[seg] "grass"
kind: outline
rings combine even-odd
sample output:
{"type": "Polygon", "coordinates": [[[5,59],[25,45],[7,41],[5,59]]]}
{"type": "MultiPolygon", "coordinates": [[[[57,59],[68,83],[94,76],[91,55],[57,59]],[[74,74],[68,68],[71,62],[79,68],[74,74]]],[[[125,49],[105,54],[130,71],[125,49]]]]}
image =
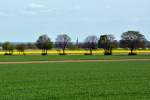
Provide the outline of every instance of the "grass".
{"type": "Polygon", "coordinates": [[[135,56],[119,55],[108,56],[98,55],[92,55],[94,56],[86,55],[69,55],[65,56],[53,55],[44,56],[38,55],[32,55],[20,56],[16,55],[12,56],[7,56],[1,55],[0,58],[1,63],[3,60],[3,62],[12,61],[16,61],[14,62],[21,61],[41,61],[56,60],[85,60],[89,59],[87,60],[102,59],[150,59],[150,56],[146,55],[148,56],[141,55],[135,56]]]}
{"type": "Polygon", "coordinates": [[[93,63],[95,62],[79,63],[60,63],[38,64],[26,64],[6,65],[0,65],[0,100],[150,100],[150,62],[142,61],[138,62],[134,61],[135,62],[101,62],[93,63]]]}

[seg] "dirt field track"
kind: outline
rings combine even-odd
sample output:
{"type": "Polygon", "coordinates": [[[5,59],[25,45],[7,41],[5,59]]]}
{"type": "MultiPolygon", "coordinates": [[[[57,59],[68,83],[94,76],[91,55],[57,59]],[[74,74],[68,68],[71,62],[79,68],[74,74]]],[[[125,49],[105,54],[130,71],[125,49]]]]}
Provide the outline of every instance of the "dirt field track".
{"type": "Polygon", "coordinates": [[[67,62],[65,63],[70,62],[118,62],[122,61],[120,62],[134,61],[150,61],[150,59],[119,59],[121,60],[118,59],[116,60],[65,60],[51,61],[30,61],[16,62],[0,62],[0,64],[31,64],[44,63],[62,63],[67,62]]]}

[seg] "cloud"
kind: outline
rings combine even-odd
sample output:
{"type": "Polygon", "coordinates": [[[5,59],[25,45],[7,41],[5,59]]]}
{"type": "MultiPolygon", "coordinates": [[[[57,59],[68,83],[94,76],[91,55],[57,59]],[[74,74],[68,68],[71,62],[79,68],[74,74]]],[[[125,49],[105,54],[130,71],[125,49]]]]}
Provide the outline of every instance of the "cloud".
{"type": "Polygon", "coordinates": [[[64,11],[68,13],[76,13],[80,11],[81,10],[81,6],[79,5],[75,5],[71,6],[65,9],[64,11]]]}
{"type": "Polygon", "coordinates": [[[14,13],[8,12],[0,11],[0,16],[4,16],[7,17],[11,16],[12,17],[17,15],[14,13]]]}
{"type": "Polygon", "coordinates": [[[45,11],[46,12],[47,10],[46,6],[42,4],[39,4],[39,3],[30,3],[27,5],[25,7],[18,12],[23,15],[35,15],[45,11]],[[46,10],[46,11],[45,10],[46,10]]]}
{"type": "Polygon", "coordinates": [[[20,14],[27,15],[36,15],[38,13],[34,11],[25,10],[21,10],[20,13],[20,14]]]}
{"type": "Polygon", "coordinates": [[[72,10],[79,11],[81,8],[81,6],[79,5],[75,5],[72,9],[72,10]]]}
{"type": "Polygon", "coordinates": [[[0,12],[0,16],[5,16],[6,14],[4,12],[0,12]]]}
{"type": "Polygon", "coordinates": [[[37,3],[30,3],[28,4],[22,8],[14,11],[9,10],[7,11],[0,11],[0,16],[6,16],[4,17],[9,16],[27,16],[25,15],[29,16],[33,16],[40,15],[40,16],[43,15],[41,16],[45,15],[43,16],[47,15],[51,16],[55,16],[58,15],[56,16],[62,15],[62,16],[64,15],[65,16],[69,14],[70,15],[74,13],[78,13],[81,9],[81,6],[79,5],[75,5],[68,7],[61,8],[57,7],[58,8],[52,8],[48,7],[45,5],[37,3]]]}
{"type": "Polygon", "coordinates": [[[31,3],[27,6],[30,8],[41,8],[39,9],[44,8],[45,8],[45,6],[41,4],[35,3],[31,3]]]}
{"type": "Polygon", "coordinates": [[[24,8],[20,10],[20,14],[25,15],[53,15],[51,16],[60,15],[65,15],[75,13],[80,11],[81,10],[81,6],[80,5],[76,5],[68,7],[60,8],[59,7],[55,8],[51,8],[43,4],[35,3],[29,3],[29,4],[24,7],[24,8]]]}

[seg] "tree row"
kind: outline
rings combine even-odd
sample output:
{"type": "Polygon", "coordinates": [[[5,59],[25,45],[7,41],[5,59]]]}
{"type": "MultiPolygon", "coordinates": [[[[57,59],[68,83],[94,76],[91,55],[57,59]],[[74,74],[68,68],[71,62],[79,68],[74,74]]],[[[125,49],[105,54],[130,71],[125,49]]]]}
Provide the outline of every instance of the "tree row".
{"type": "Polygon", "coordinates": [[[112,55],[112,50],[115,48],[123,48],[128,49],[130,50],[129,55],[136,55],[136,52],[134,52],[136,49],[141,48],[146,48],[150,46],[148,41],[147,40],[144,35],[137,31],[128,31],[121,34],[121,40],[117,41],[113,35],[111,34],[107,34],[101,35],[98,39],[98,37],[94,35],[88,36],[85,38],[84,42],[80,43],[78,42],[78,38],[75,44],[71,42],[71,37],[70,37],[66,34],[62,34],[58,35],[55,42],[52,42],[50,36],[49,38],[46,34],[39,36],[39,37],[35,43],[21,44],[23,43],[15,45],[10,42],[6,42],[2,44],[2,48],[5,52],[5,55],[12,55],[15,48],[20,54],[26,54],[23,52],[27,49],[41,49],[42,52],[40,53],[43,55],[47,55],[48,53],[47,51],[53,48],[57,49],[62,52],[58,53],[61,55],[66,55],[65,50],[68,49],[84,49],[89,50],[89,53],[84,54],[87,55],[92,55],[93,53],[92,51],[96,49],[100,48],[104,50],[104,55],[112,55]]]}

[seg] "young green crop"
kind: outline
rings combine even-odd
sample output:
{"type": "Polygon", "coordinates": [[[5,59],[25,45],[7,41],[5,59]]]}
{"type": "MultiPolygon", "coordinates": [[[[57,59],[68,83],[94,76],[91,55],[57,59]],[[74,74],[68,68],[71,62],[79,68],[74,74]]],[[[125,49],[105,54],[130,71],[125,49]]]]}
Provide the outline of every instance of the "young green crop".
{"type": "Polygon", "coordinates": [[[42,61],[57,60],[96,60],[100,59],[98,60],[102,59],[100,60],[105,59],[150,59],[150,56],[146,55],[148,56],[140,55],[135,56],[119,55],[106,56],[100,55],[91,55],[93,56],[89,55],[68,55],[64,56],[54,55],[42,56],[38,55],[34,55],[18,56],[17,55],[11,56],[4,56],[4,55],[2,56],[1,54],[0,58],[0,62],[5,61],[3,62],[12,61],[16,61],[14,62],[23,61],[42,61]]]}
{"type": "Polygon", "coordinates": [[[79,63],[60,63],[38,64],[24,64],[4,65],[0,65],[0,100],[150,100],[150,66],[149,68],[150,62],[146,62],[142,61],[138,62],[134,61],[135,62],[101,62],[93,63],[95,62],[79,63]]]}

